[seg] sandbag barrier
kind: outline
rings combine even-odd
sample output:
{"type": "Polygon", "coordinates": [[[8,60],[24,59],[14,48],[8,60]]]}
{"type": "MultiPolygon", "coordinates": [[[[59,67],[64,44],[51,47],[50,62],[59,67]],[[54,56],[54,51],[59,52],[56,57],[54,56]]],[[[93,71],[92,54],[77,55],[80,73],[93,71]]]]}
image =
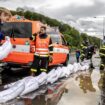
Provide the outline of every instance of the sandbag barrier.
{"type": "Polygon", "coordinates": [[[58,79],[65,77],[69,77],[71,75],[69,74],[75,73],[81,70],[83,71],[84,70],[88,70],[89,68],[89,62],[83,62],[83,64],[78,63],[70,64],[66,67],[59,67],[55,69],[52,69],[48,74],[44,72],[43,72],[38,76],[34,77],[30,76],[26,77],[23,79],[18,81],[4,86],[4,90],[5,88],[6,90],[0,92],[0,103],[5,103],[13,99],[14,99],[19,96],[20,97],[24,96],[24,95],[34,91],[38,89],[39,89],[40,86],[44,85],[51,84],[55,83],[58,79]]]}
{"type": "Polygon", "coordinates": [[[0,46],[0,60],[2,60],[8,56],[8,55],[12,50],[12,45],[9,37],[7,35],[5,38],[6,41],[4,42],[2,46],[0,46]]]}

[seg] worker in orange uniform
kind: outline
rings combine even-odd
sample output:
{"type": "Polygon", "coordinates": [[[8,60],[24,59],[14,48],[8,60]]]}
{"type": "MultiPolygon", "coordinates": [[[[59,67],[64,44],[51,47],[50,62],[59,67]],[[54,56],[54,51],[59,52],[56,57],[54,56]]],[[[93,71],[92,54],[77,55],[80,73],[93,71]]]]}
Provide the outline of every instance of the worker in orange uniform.
{"type": "Polygon", "coordinates": [[[40,32],[36,35],[33,36],[36,38],[34,38],[36,50],[35,49],[34,59],[31,69],[31,75],[35,76],[36,73],[45,72],[47,72],[49,61],[50,56],[50,52],[53,48],[51,44],[52,44],[52,42],[50,36],[46,34],[46,28],[47,27],[43,26],[40,28],[40,32]]]}

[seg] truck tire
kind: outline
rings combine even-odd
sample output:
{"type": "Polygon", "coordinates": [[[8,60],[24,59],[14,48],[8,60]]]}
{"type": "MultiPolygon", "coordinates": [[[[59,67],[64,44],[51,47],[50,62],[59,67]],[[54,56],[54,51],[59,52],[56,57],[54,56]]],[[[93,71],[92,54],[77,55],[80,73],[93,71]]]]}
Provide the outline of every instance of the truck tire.
{"type": "Polygon", "coordinates": [[[63,66],[67,66],[69,63],[69,55],[68,53],[66,60],[63,64],[63,66]]]}

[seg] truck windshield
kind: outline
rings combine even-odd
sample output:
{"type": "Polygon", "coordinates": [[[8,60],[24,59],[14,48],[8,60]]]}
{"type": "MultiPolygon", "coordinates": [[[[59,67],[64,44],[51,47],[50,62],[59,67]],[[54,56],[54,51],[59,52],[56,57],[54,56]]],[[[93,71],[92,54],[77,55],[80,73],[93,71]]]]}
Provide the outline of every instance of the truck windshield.
{"type": "Polygon", "coordinates": [[[51,32],[53,31],[49,32],[46,33],[51,36],[51,39],[53,43],[59,43],[57,44],[61,43],[61,37],[59,33],[57,32],[53,32],[55,31],[51,32]]]}
{"type": "Polygon", "coordinates": [[[11,38],[11,34],[14,34],[14,38],[28,38],[32,36],[32,23],[28,22],[8,22],[4,23],[1,27],[1,30],[5,36],[10,36],[11,38]]]}

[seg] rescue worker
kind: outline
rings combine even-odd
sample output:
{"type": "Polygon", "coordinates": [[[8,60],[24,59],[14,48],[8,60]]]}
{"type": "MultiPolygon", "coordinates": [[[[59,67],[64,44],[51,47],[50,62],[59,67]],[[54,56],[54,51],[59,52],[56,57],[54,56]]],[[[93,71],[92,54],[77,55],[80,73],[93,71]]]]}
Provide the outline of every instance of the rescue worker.
{"type": "Polygon", "coordinates": [[[86,56],[87,47],[88,45],[88,41],[86,39],[81,45],[81,55],[80,58],[82,62],[86,56]]]}
{"type": "MultiPolygon", "coordinates": [[[[0,45],[2,45],[1,41],[4,39],[4,33],[2,31],[2,27],[3,23],[9,20],[12,16],[11,12],[7,9],[2,7],[0,7],[0,45]]],[[[2,70],[4,69],[0,69],[0,85],[2,85],[2,70]]],[[[0,61],[0,63],[1,63],[1,62],[0,61]]]]}
{"type": "Polygon", "coordinates": [[[77,64],[79,61],[80,55],[80,51],[78,49],[76,52],[76,56],[77,64]]]}
{"type": "Polygon", "coordinates": [[[1,32],[1,28],[3,24],[4,23],[9,20],[10,20],[10,19],[12,16],[11,12],[7,9],[3,7],[0,7],[0,46],[1,44],[2,39],[4,39],[4,36],[2,30],[1,32]]]}
{"type": "Polygon", "coordinates": [[[100,70],[103,70],[105,67],[105,43],[103,43],[103,45],[100,49],[99,54],[101,59],[100,70]]]}
{"type": "Polygon", "coordinates": [[[0,18],[0,45],[3,38],[4,40],[4,36],[2,30],[1,32],[1,28],[3,24],[0,18]]]}
{"type": "Polygon", "coordinates": [[[47,27],[43,26],[40,28],[40,32],[36,35],[35,33],[34,38],[35,43],[36,51],[35,49],[34,59],[31,69],[31,75],[35,76],[35,73],[46,72],[47,72],[49,62],[49,58],[51,58],[50,54],[50,50],[52,50],[52,46],[49,44],[52,44],[50,36],[46,34],[46,28],[47,27]]]}
{"type": "Polygon", "coordinates": [[[89,42],[90,41],[86,40],[81,44],[81,56],[80,57],[82,62],[85,60],[83,59],[90,60],[90,68],[94,68],[93,65],[92,61],[92,57],[94,53],[94,46],[89,44],[89,42]]]}
{"type": "Polygon", "coordinates": [[[12,16],[11,12],[7,9],[3,7],[0,7],[0,18],[2,21],[3,22],[8,21],[12,16]]]}

